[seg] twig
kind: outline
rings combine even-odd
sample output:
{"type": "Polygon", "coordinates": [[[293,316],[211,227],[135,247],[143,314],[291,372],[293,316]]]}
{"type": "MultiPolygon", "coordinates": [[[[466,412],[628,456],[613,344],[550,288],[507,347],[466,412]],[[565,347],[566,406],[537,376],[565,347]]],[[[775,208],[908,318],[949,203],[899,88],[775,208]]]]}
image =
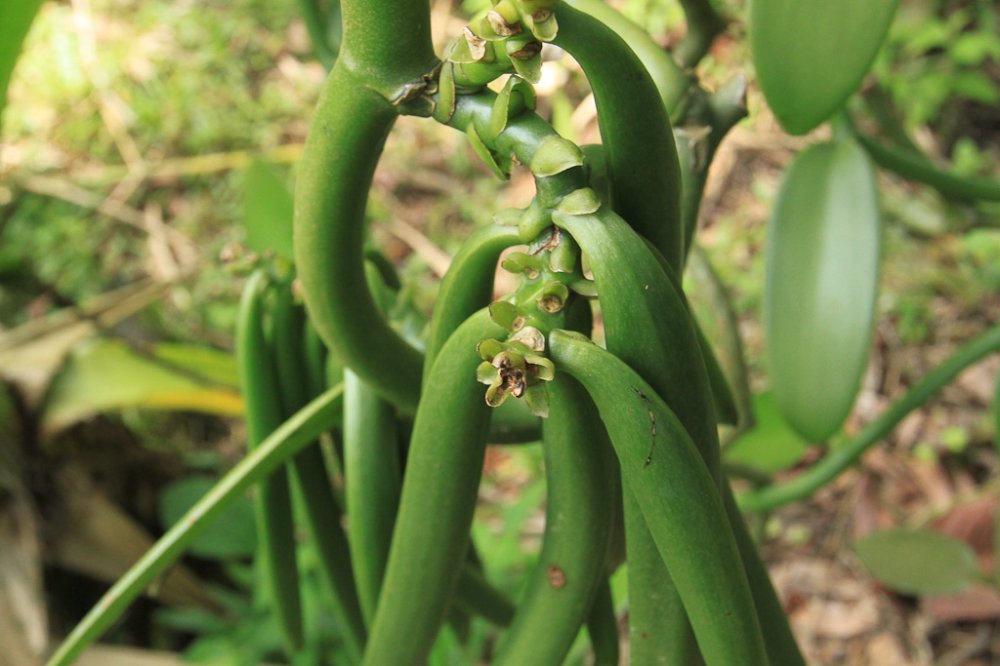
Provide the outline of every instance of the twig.
{"type": "Polygon", "coordinates": [[[425,235],[407,222],[397,219],[385,225],[388,232],[406,244],[422,259],[426,262],[432,271],[439,277],[443,277],[451,263],[451,256],[435,244],[425,235]]]}
{"type": "MultiPolygon", "coordinates": [[[[265,150],[241,150],[186,157],[173,158],[154,163],[146,163],[145,183],[161,185],[186,177],[212,174],[246,167],[252,162],[258,159],[274,163],[289,163],[297,161],[301,156],[305,144],[296,143],[283,145],[265,150]]],[[[117,165],[91,168],[72,175],[73,181],[90,186],[100,186],[118,182],[128,176],[127,168],[117,165]]]]}
{"type": "MultiPolygon", "coordinates": [[[[148,231],[145,219],[140,211],[122,202],[109,199],[89,190],[59,179],[43,176],[33,176],[22,178],[14,176],[13,180],[16,185],[28,191],[64,201],[83,208],[95,210],[108,217],[143,231],[148,231]]],[[[165,232],[170,235],[172,241],[189,242],[187,237],[174,229],[167,227],[165,232]]]]}

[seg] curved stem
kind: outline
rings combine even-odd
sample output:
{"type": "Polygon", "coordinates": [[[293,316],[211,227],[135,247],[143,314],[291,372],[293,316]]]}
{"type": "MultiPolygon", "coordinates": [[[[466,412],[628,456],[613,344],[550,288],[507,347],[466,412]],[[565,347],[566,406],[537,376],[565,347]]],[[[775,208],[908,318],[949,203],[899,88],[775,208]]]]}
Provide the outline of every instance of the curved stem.
{"type": "Polygon", "coordinates": [[[317,438],[339,419],[342,408],[342,386],[338,385],[325,392],[277,429],[233,468],[168,531],[120,578],[76,627],[48,662],[48,666],[67,666],[88,646],[113,624],[142,592],[178,560],[193,540],[234,500],[242,495],[250,486],[271,474],[302,448],[317,438]]]}
{"type": "Polygon", "coordinates": [[[851,123],[850,127],[854,135],[876,163],[880,166],[910,180],[916,181],[932,187],[946,197],[963,200],[1000,202],[1000,179],[991,179],[969,176],[962,176],[937,167],[924,155],[899,147],[887,144],[863,133],[851,123]]]}
{"type": "Polygon", "coordinates": [[[341,57],[332,72],[322,93],[299,168],[295,197],[295,258],[310,318],[328,347],[349,367],[378,392],[405,411],[414,412],[419,396],[423,361],[421,354],[404,340],[382,317],[366,284],[363,250],[365,208],[374,171],[386,137],[396,117],[396,111],[380,94],[364,86],[363,81],[349,71],[341,57]]]}
{"type": "Polygon", "coordinates": [[[743,510],[761,511],[806,498],[855,463],[865,451],[884,437],[913,410],[919,407],[936,392],[955,378],[962,370],[991,353],[1000,351],[1000,326],[996,326],[958,349],[951,357],[931,371],[883,414],[864,429],[858,436],[828,453],[824,458],[805,472],[789,481],[744,493],[736,499],[743,510]]]}
{"type": "Polygon", "coordinates": [[[726,20],[713,6],[710,0],[680,0],[686,18],[687,28],[687,33],[674,50],[674,56],[683,68],[694,68],[708,52],[715,38],[725,30],[726,20]]]}
{"type": "Polygon", "coordinates": [[[693,127],[677,128],[674,133],[680,157],[680,163],[683,174],[682,183],[682,201],[681,206],[684,232],[685,256],[690,252],[696,233],[701,203],[710,167],[719,146],[732,127],[747,115],[746,98],[747,81],[743,76],[737,76],[711,95],[699,89],[693,93],[691,107],[686,118],[693,127]]]}

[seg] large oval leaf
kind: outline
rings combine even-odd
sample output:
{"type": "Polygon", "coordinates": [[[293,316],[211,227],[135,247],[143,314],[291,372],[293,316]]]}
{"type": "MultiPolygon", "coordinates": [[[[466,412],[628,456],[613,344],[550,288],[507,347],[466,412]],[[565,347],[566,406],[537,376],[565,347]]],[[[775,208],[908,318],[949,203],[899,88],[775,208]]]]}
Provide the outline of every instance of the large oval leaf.
{"type": "Polygon", "coordinates": [[[792,426],[809,441],[822,441],[841,426],[853,403],[868,356],[877,288],[880,225],[873,169],[862,149],[851,141],[814,145],[796,158],[787,172],[769,225],[764,322],[773,393],[779,409],[792,426]]]}
{"type": "Polygon", "coordinates": [[[965,542],[928,530],[889,529],[868,535],[856,544],[856,552],[865,565],[878,580],[888,586],[905,593],[917,595],[941,595],[958,593],[980,579],[975,553],[965,542]]]}
{"type": "Polygon", "coordinates": [[[752,54],[758,80],[770,106],[785,129],[792,134],[803,134],[814,128],[836,111],[859,86],[885,37],[899,0],[752,0],[749,25],[752,54]]]}

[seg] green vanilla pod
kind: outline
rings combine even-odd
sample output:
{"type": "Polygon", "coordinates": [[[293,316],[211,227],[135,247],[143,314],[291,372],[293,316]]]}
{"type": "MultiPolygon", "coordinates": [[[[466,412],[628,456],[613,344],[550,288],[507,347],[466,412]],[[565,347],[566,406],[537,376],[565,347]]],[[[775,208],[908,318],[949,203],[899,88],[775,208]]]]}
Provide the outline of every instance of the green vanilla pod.
{"type": "Polygon", "coordinates": [[[499,640],[492,663],[510,665],[533,663],[562,663],[587,617],[597,588],[606,577],[605,566],[613,519],[614,503],[608,500],[616,489],[614,455],[592,403],[579,385],[569,377],[561,375],[547,386],[549,416],[542,422],[547,491],[545,531],[541,551],[525,585],[525,590],[510,628],[499,640]]]}
{"type": "Polygon", "coordinates": [[[476,381],[476,368],[482,362],[476,348],[480,340],[503,335],[505,331],[491,322],[486,308],[473,315],[455,331],[441,350],[428,377],[425,393],[416,415],[406,463],[401,499],[383,584],[363,663],[373,666],[422,663],[428,656],[452,600],[469,544],[469,533],[482,469],[490,411],[484,401],[481,385],[476,381]]]}
{"type": "Polygon", "coordinates": [[[629,657],[635,664],[701,664],[701,655],[685,610],[675,585],[634,494],[626,484],[622,492],[625,547],[628,570],[629,630],[629,657]]]}
{"type": "MultiPolygon", "coordinates": [[[[638,371],[681,417],[718,484],[719,446],[711,391],[695,328],[684,298],[659,262],[655,249],[606,206],[593,215],[567,215],[558,211],[553,214],[554,222],[573,236],[590,262],[603,315],[608,349],[638,371]]],[[[634,602],[630,636],[632,653],[642,660],[663,655],[680,664],[690,660],[695,649],[670,574],[662,566],[648,532],[642,528],[642,515],[630,508],[627,483],[625,489],[626,548],[630,563],[630,588],[634,602]]]]}
{"type": "Polygon", "coordinates": [[[504,627],[509,626],[514,618],[515,606],[508,598],[489,583],[480,569],[475,566],[473,562],[467,562],[462,569],[457,586],[454,601],[454,606],[471,615],[477,615],[497,626],[504,627]]]}
{"type": "MultiPolygon", "coordinates": [[[[360,661],[366,638],[365,627],[354,582],[355,578],[347,536],[340,524],[342,512],[335,495],[324,457],[317,440],[297,454],[290,465],[292,487],[301,499],[298,506],[318,554],[320,574],[332,598],[332,613],[342,630],[345,646],[353,663],[360,661]]],[[[270,320],[272,329],[270,354],[277,369],[278,387],[286,418],[290,417],[309,402],[309,379],[304,349],[298,342],[303,339],[306,322],[303,310],[295,304],[290,280],[276,285],[270,320]]]]}
{"type": "Polygon", "coordinates": [[[719,462],[718,440],[710,385],[691,315],[682,295],[664,271],[645,241],[616,214],[605,207],[588,215],[570,215],[557,211],[553,212],[553,221],[572,236],[580,246],[592,269],[604,320],[608,349],[631,366],[653,385],[677,414],[681,415],[685,426],[705,457],[707,466],[717,474],[719,462]]]}
{"type": "Polygon", "coordinates": [[[805,666],[805,660],[799,649],[784,609],[771,581],[768,571],[741,515],[730,487],[727,483],[723,491],[723,501],[738,547],[756,608],[770,664],[786,666],[805,666]]]}
{"type": "Polygon", "coordinates": [[[659,250],[678,274],[683,262],[683,227],[681,219],[681,172],[670,122],[656,87],[642,63],[619,35],[595,18],[566,4],[561,4],[556,11],[561,30],[554,42],[573,56],[581,66],[589,81],[597,103],[599,127],[606,153],[614,209],[659,250]]]}
{"type": "Polygon", "coordinates": [[[610,586],[609,581],[605,580],[598,587],[588,616],[586,625],[592,648],[594,666],[618,666],[620,660],[619,647],[618,621],[610,586]]]}
{"type": "MultiPolygon", "coordinates": [[[[303,626],[296,555],[295,534],[288,474],[285,469],[280,469],[259,483],[254,501],[255,513],[267,593],[274,610],[289,654],[293,654],[303,646],[303,626]]],[[[274,389],[278,382],[278,373],[271,356],[265,333],[265,303],[267,275],[262,269],[251,276],[245,286],[239,309],[236,338],[236,346],[241,385],[246,409],[248,448],[252,451],[284,422],[283,407],[274,389]]]]}
{"type": "MultiPolygon", "coordinates": [[[[739,419],[739,415],[734,394],[714,350],[705,335],[698,320],[691,310],[690,305],[685,294],[680,290],[679,295],[684,300],[685,306],[690,314],[690,320],[694,329],[705,366],[715,408],[718,423],[730,425],[735,425],[739,419]]],[[[674,284],[681,284],[664,258],[652,245],[648,244],[649,249],[659,263],[661,267],[674,284]]]]}
{"type": "Polygon", "coordinates": [[[578,334],[555,330],[549,337],[549,352],[560,371],[570,374],[583,385],[595,403],[617,453],[626,489],[632,491],[681,597],[707,666],[766,666],[768,662],[757,614],[737,547],[718,488],[703,459],[681,422],[654,389],[623,361],[578,334]]]}
{"type": "Polygon", "coordinates": [[[394,409],[350,370],[345,372],[344,455],[347,516],[350,529],[350,547],[359,597],[366,624],[370,625],[376,608],[398,506],[402,472],[394,409]]]}
{"type": "Polygon", "coordinates": [[[306,368],[309,394],[311,399],[322,393],[326,388],[326,379],[327,349],[313,326],[307,322],[303,333],[304,337],[302,344],[306,360],[306,368]]]}
{"type": "Polygon", "coordinates": [[[609,4],[601,0],[565,0],[566,4],[592,16],[616,32],[628,45],[640,60],[652,79],[668,112],[671,122],[675,123],[680,120],[684,109],[682,102],[692,83],[692,77],[688,74],[676,63],[667,50],[655,41],[646,30],[626,17],[609,4]]]}

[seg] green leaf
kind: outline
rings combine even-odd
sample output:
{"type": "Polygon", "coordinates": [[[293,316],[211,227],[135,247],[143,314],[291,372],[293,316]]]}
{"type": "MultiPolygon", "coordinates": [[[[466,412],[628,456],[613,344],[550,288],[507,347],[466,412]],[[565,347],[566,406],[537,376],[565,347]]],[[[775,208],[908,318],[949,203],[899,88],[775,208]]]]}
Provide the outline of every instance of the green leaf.
{"type": "Polygon", "coordinates": [[[180,343],[162,343],[155,345],[153,352],[156,358],[173,367],[193,374],[219,385],[232,388],[236,390],[240,389],[239,375],[235,357],[229,353],[212,348],[180,343]]]}
{"type": "Polygon", "coordinates": [[[0,121],[4,109],[7,89],[25,37],[41,4],[41,0],[11,0],[5,3],[0,13],[3,17],[0,21],[0,121]]]}
{"type": "Polygon", "coordinates": [[[798,156],[787,171],[769,224],[765,289],[764,325],[772,388],[777,406],[794,429],[811,442],[820,442],[839,429],[852,407],[868,357],[878,280],[880,222],[874,172],[863,150],[852,141],[815,145],[798,156]]]}
{"type": "Polygon", "coordinates": [[[752,430],[743,435],[724,451],[725,462],[745,465],[766,472],[775,472],[789,468],[800,459],[808,444],[787,423],[781,415],[770,392],[754,395],[752,402],[756,423],[752,430]]]}
{"type": "MultiPolygon", "coordinates": [[[[256,545],[256,537],[253,508],[249,499],[245,495],[230,504],[207,526],[191,544],[190,553],[208,559],[228,559],[253,555],[256,545]]],[[[216,483],[216,479],[199,475],[178,479],[164,489],[158,498],[158,513],[163,528],[168,529],[177,523],[197,501],[203,497],[216,483]]]]}
{"type": "Polygon", "coordinates": [[[99,412],[132,407],[185,410],[226,415],[242,414],[242,401],[238,392],[215,381],[212,375],[219,377],[232,374],[226,363],[218,357],[225,353],[212,350],[170,345],[165,358],[155,349],[149,354],[137,352],[121,341],[101,339],[81,346],[68,361],[54,381],[48,394],[43,419],[43,427],[49,431],[57,430],[99,412]],[[186,368],[178,359],[188,362],[198,358],[203,359],[205,368],[186,368]]]}
{"type": "Polygon", "coordinates": [[[928,530],[889,529],[871,534],[857,542],[855,547],[856,553],[865,565],[880,582],[901,592],[916,595],[941,595],[958,593],[980,579],[975,553],[965,542],[928,530]]]}
{"type": "Polygon", "coordinates": [[[813,129],[836,111],[859,86],[882,44],[895,12],[899,0],[752,0],[749,25],[752,56],[760,85],[770,106],[785,129],[792,134],[803,134],[813,129]]]}
{"type": "Polygon", "coordinates": [[[259,161],[254,161],[248,166],[244,175],[244,222],[247,234],[247,242],[251,249],[262,254],[272,252],[288,259],[292,258],[293,197],[286,183],[269,164],[259,161]]]}

